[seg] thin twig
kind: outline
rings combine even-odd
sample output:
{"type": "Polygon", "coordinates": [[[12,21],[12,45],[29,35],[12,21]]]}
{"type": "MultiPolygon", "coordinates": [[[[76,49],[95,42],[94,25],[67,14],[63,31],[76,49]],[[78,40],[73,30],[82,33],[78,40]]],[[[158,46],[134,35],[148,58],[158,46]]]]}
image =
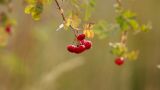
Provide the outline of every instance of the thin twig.
{"type": "MultiPolygon", "coordinates": [[[[128,36],[128,31],[126,30],[124,31],[123,31],[121,35],[121,39],[120,42],[125,45],[126,45],[127,40],[128,36]]],[[[121,7],[122,7],[122,3],[121,0],[116,0],[117,4],[121,7]]]]}
{"type": "Polygon", "coordinates": [[[61,15],[64,22],[66,22],[66,19],[64,15],[64,12],[57,0],[55,0],[56,4],[57,5],[61,15]]]}
{"type": "MultiPolygon", "coordinates": [[[[65,18],[64,12],[59,3],[57,0],[55,0],[57,6],[59,11],[60,11],[60,13],[65,24],[66,20],[66,16],[65,18]]],[[[72,27],[72,25],[68,26],[70,27],[75,35],[76,38],[78,33],[77,34],[75,30],[78,30],[76,31],[80,30],[80,29],[72,27]]]]}
{"type": "Polygon", "coordinates": [[[122,33],[120,42],[125,45],[126,45],[128,35],[128,31],[123,31],[122,33]]]}

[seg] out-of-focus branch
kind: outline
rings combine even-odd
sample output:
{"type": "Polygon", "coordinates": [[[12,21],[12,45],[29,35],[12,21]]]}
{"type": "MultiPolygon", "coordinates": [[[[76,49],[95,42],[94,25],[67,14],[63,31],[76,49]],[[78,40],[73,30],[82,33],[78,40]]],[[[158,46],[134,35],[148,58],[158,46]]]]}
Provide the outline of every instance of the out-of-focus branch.
{"type": "Polygon", "coordinates": [[[32,85],[34,86],[28,86],[25,88],[23,89],[26,90],[47,90],[47,89],[52,83],[52,87],[55,88],[52,90],[56,90],[56,87],[54,86],[56,82],[57,79],[66,72],[68,72],[78,67],[82,66],[85,62],[85,60],[81,57],[77,57],[79,58],[75,58],[68,61],[64,62],[60,64],[55,67],[53,67],[53,69],[42,77],[39,82],[34,82],[36,83],[32,85]]]}

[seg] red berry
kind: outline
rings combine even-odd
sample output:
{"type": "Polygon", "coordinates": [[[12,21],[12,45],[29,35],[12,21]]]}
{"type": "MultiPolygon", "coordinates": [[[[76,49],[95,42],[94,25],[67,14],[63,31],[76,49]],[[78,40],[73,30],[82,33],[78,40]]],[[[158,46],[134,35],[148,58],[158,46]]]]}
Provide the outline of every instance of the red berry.
{"type": "Polygon", "coordinates": [[[92,45],[92,42],[87,40],[84,40],[80,42],[84,45],[86,49],[90,49],[92,45]]]}
{"type": "Polygon", "coordinates": [[[81,40],[80,41],[85,39],[85,34],[81,34],[77,36],[77,40],[81,40]]]}
{"type": "Polygon", "coordinates": [[[119,66],[123,64],[124,62],[124,58],[122,57],[117,58],[115,60],[115,64],[119,65],[119,66]]]}
{"type": "Polygon", "coordinates": [[[76,46],[74,45],[68,45],[67,48],[68,51],[72,53],[76,51],[75,50],[76,46]]]}
{"type": "Polygon", "coordinates": [[[84,45],[80,45],[75,48],[75,53],[77,53],[78,54],[83,52],[84,50],[85,52],[85,46],[84,45]]]}
{"type": "Polygon", "coordinates": [[[11,27],[12,26],[7,26],[5,30],[6,30],[6,32],[10,34],[12,30],[11,27]]]}

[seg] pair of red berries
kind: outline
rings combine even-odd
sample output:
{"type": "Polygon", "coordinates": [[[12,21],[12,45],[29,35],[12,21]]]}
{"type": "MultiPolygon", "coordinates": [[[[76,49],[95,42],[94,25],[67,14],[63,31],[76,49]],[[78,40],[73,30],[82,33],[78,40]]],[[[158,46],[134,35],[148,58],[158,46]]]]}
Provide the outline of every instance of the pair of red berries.
{"type": "Polygon", "coordinates": [[[68,44],[67,49],[69,52],[79,54],[85,51],[86,50],[90,49],[92,46],[92,45],[91,41],[85,40],[85,34],[81,34],[76,37],[78,42],[80,43],[77,45],[69,45],[68,44]]]}
{"type": "Polygon", "coordinates": [[[123,57],[119,57],[115,59],[115,64],[120,66],[124,64],[124,58],[123,57]]]}

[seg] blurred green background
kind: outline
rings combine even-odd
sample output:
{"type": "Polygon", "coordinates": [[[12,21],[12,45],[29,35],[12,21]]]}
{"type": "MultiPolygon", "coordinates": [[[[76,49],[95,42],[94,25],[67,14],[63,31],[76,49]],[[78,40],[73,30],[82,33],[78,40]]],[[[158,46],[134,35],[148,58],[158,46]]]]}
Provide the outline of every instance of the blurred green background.
{"type": "MultiPolygon", "coordinates": [[[[62,21],[56,8],[55,3],[50,6],[46,7],[42,16],[41,20],[37,22],[33,21],[30,16],[24,14],[24,7],[21,0],[13,0],[14,10],[10,16],[16,18],[18,24],[15,28],[15,32],[10,39],[7,47],[0,49],[0,90],[160,90],[160,69],[156,66],[160,64],[160,24],[160,0],[122,0],[125,7],[132,10],[136,12],[139,20],[143,23],[150,21],[152,22],[153,28],[152,30],[146,33],[141,33],[134,36],[132,33],[129,38],[128,43],[129,48],[134,49],[139,49],[140,53],[138,60],[134,61],[126,61],[124,65],[119,67],[114,64],[114,59],[115,57],[111,54],[109,52],[108,42],[110,41],[110,38],[118,38],[117,36],[113,36],[107,39],[101,40],[97,38],[92,39],[93,45],[92,49],[80,55],[76,55],[68,53],[66,49],[66,45],[70,44],[74,37],[71,32],[62,31],[58,32],[55,31],[58,26],[62,21]]],[[[114,23],[115,14],[113,6],[116,0],[97,0],[96,9],[93,14],[93,20],[107,20],[114,23]]]]}

